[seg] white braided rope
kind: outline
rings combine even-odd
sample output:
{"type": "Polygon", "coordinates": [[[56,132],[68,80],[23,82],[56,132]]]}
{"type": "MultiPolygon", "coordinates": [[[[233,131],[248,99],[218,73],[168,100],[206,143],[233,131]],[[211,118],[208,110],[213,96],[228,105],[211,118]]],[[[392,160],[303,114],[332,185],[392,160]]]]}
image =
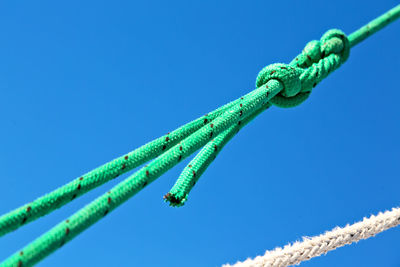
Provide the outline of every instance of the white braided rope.
{"type": "Polygon", "coordinates": [[[243,262],[239,262],[233,265],[226,264],[222,267],[255,267],[278,266],[286,266],[299,264],[301,262],[327,253],[327,252],[351,243],[374,236],[379,233],[396,226],[400,224],[400,208],[393,208],[391,211],[381,212],[377,215],[373,215],[369,218],[365,218],[361,221],[343,228],[337,227],[332,230],[320,235],[311,238],[303,237],[303,241],[289,244],[282,248],[278,248],[266,252],[264,256],[258,256],[253,259],[248,259],[243,262]]]}

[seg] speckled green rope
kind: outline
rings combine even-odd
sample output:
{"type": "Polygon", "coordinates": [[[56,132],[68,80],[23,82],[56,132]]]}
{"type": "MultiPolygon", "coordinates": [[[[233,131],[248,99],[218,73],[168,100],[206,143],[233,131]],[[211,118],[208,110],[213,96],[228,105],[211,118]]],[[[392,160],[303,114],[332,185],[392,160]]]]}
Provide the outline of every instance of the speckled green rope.
{"type": "Polygon", "coordinates": [[[72,201],[76,198],[93,189],[159,156],[175,144],[184,139],[221,114],[230,107],[235,104],[238,100],[236,100],[217,109],[209,114],[203,116],[189,123],[130,152],[103,165],[83,175],[47,194],[33,201],[7,213],[0,217],[0,236],[4,235],[55,210],[72,201]]]}
{"type": "Polygon", "coordinates": [[[234,101],[209,114],[201,117],[171,132],[144,145],[125,155],[111,161],[97,168],[61,187],[35,200],[0,217],[0,236],[12,231],[38,218],[47,214],[56,209],[61,207],[94,188],[129,171],[158,156],[163,153],[171,147],[217,117],[238,101],[234,101]]]}
{"type": "MultiPolygon", "coordinates": [[[[230,129],[223,133],[214,140],[208,143],[192,161],[185,167],[177,181],[171,190],[164,197],[168,202],[169,200],[171,206],[182,206],[187,199],[189,193],[202,174],[212,162],[223,147],[234,135],[233,133],[245,125],[246,123],[241,126],[230,129]],[[214,146],[215,151],[212,150],[214,146]]],[[[400,4],[353,33],[348,38],[350,47],[352,47],[400,17],[400,4]]],[[[306,46],[300,55],[299,55],[289,64],[292,66],[307,68],[313,63],[317,62],[321,58],[320,41],[311,41],[306,46]]],[[[292,103],[287,102],[291,99],[280,98],[279,95],[273,99],[278,106],[285,107],[292,107],[301,103],[306,99],[307,99],[311,91],[307,91],[296,95],[292,103]]],[[[320,80],[320,79],[313,84],[313,88],[320,80]]],[[[314,73],[318,76],[318,72],[314,73]]],[[[324,37],[320,39],[323,41],[324,37]]]]}
{"type": "Polygon", "coordinates": [[[263,106],[245,119],[232,126],[220,134],[214,139],[208,142],[194,158],[190,162],[184,169],[173,188],[163,197],[169,202],[171,206],[180,206],[184,204],[190,191],[203,173],[216,157],[222,149],[237,132],[262,112],[270,107],[272,105],[268,103],[263,106]]]}
{"type": "Polygon", "coordinates": [[[356,45],[367,38],[368,37],[380,30],[386,26],[390,23],[400,18],[400,5],[397,5],[397,6],[393,8],[384,14],[373,20],[356,31],[349,35],[350,46],[352,47],[356,45]]]}
{"type": "MultiPolygon", "coordinates": [[[[310,94],[313,87],[330,73],[339,67],[349,56],[349,43],[346,36],[340,30],[330,30],[322,37],[320,42],[315,40],[308,43],[300,55],[299,55],[287,66],[284,64],[273,64],[266,67],[261,71],[257,78],[256,86],[260,87],[273,77],[279,80],[297,81],[298,84],[291,84],[285,88],[291,88],[293,91],[289,93],[287,89],[274,97],[268,102],[281,107],[293,107],[298,105],[307,99],[310,94]],[[296,75],[300,78],[297,80],[292,78],[296,75]],[[288,72],[289,69],[294,69],[293,73],[288,72]]],[[[171,206],[180,206],[184,204],[190,191],[202,174],[214,159],[216,155],[222,148],[233,136],[235,132],[260,113],[257,112],[251,116],[241,125],[236,125],[232,127],[207,144],[200,152],[185,168],[171,190],[163,197],[169,202],[171,206]]]]}
{"type": "Polygon", "coordinates": [[[22,224],[26,223],[46,214],[99,185],[152,159],[157,158],[95,200],[12,256],[3,262],[0,266],[30,266],[36,263],[54,251],[103,217],[109,212],[124,202],[168,170],[200,148],[204,147],[192,162],[192,169],[186,167],[178,182],[185,186],[180,187],[175,185],[173,189],[166,197],[172,204],[180,205],[184,203],[190,190],[201,174],[212,161],[214,157],[239,129],[272,104],[284,107],[296,106],[306,99],[314,86],[336,69],[347,59],[350,47],[356,44],[400,15],[400,5],[374,21],[369,28],[363,27],[348,38],[338,30],[329,31],[318,41],[313,41],[308,44],[303,52],[290,64],[275,64],[268,66],[261,71],[257,79],[257,88],[245,96],[225,106],[139,148],[130,153],[102,166],[43,197],[31,203],[0,217],[0,234],[4,234],[17,228],[22,224]]]}

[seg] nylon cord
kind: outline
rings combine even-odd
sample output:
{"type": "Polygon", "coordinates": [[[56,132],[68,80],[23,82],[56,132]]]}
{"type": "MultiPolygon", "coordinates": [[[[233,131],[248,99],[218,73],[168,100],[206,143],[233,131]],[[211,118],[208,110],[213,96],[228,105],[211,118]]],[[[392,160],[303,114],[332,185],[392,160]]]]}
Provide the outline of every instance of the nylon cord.
{"type": "Polygon", "coordinates": [[[373,20],[356,31],[349,35],[350,46],[352,47],[356,45],[370,36],[383,28],[392,22],[400,18],[400,5],[397,5],[397,6],[393,8],[377,18],[373,20]]]}
{"type": "Polygon", "coordinates": [[[12,231],[17,229],[21,226],[33,221],[70,202],[87,192],[145,163],[157,157],[174,145],[202,127],[221,114],[230,107],[236,103],[237,100],[226,105],[179,128],[136,149],[93,170],[77,178],[65,185],[35,200],[0,217],[0,236],[4,235],[12,231]]]}
{"type": "Polygon", "coordinates": [[[141,165],[150,160],[154,160],[115,186],[108,192],[99,197],[13,255],[0,264],[0,266],[32,266],[102,218],[182,160],[204,146],[200,152],[192,161],[194,168],[186,167],[177,182],[179,186],[175,187],[164,197],[173,205],[180,206],[186,201],[188,193],[202,174],[222,148],[234,135],[241,128],[272,104],[283,107],[290,107],[298,105],[306,100],[315,86],[347,60],[350,48],[396,19],[400,17],[400,4],[398,6],[356,31],[347,38],[341,31],[335,30],[328,31],[319,41],[311,41],[300,55],[289,64],[275,64],[265,67],[260,73],[257,79],[257,88],[248,94],[204,116],[187,124],[168,134],[157,139],[84,175],[40,198],[0,217],[0,236],[12,231],[23,225],[49,213],[94,188],[120,175],[141,165]]]}

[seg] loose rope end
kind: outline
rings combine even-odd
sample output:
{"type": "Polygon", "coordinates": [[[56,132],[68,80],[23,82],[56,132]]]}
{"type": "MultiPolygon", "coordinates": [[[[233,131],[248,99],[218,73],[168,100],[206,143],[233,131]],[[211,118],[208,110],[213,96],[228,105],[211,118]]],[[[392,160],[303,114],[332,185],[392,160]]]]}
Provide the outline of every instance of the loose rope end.
{"type": "Polygon", "coordinates": [[[183,197],[179,197],[175,194],[168,192],[170,193],[165,194],[163,198],[170,206],[175,207],[180,207],[184,205],[187,199],[187,194],[183,197]]]}

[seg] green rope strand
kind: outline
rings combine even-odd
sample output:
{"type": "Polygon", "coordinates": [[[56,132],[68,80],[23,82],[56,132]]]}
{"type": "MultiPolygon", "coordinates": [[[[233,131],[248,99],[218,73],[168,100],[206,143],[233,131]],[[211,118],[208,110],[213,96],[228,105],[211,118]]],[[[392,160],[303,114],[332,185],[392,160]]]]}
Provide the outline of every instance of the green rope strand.
{"type": "Polygon", "coordinates": [[[185,202],[189,193],[203,173],[214,160],[225,145],[235,136],[237,132],[251,121],[258,115],[271,106],[271,104],[267,103],[244,120],[239,122],[220,134],[214,139],[206,144],[201,150],[190,162],[184,169],[173,187],[164,197],[170,204],[172,206],[182,206],[185,202]]]}
{"type": "MultiPolygon", "coordinates": [[[[348,56],[348,52],[342,55],[341,59],[330,53],[339,53],[344,50],[343,42],[336,37],[343,34],[337,30],[330,30],[322,37],[320,42],[314,40],[308,43],[301,53],[288,65],[304,69],[303,77],[299,78],[304,81],[302,85],[302,92],[293,97],[275,96],[271,102],[282,107],[291,107],[299,104],[309,97],[312,87],[315,87],[317,83],[327,76],[332,70],[338,68],[340,64],[346,60],[348,56]],[[324,63],[321,60],[325,55],[329,55],[325,60],[330,63],[324,63]],[[321,43],[324,45],[321,51],[321,43]],[[305,77],[313,77],[309,80],[305,77]],[[333,64],[331,59],[333,57],[333,64]]],[[[217,154],[221,151],[224,145],[233,137],[237,130],[238,126],[232,126],[230,129],[220,135],[214,140],[209,142],[184,169],[173,187],[164,197],[172,206],[182,206],[186,201],[189,193],[192,189],[203,173],[212,162],[217,154]]],[[[261,71],[256,85],[259,86],[263,83],[262,78],[265,72],[271,72],[270,66],[261,71]]],[[[240,128],[242,127],[260,113],[257,111],[249,117],[245,123],[240,128]]]]}
{"type": "Polygon", "coordinates": [[[72,201],[76,198],[93,189],[151,160],[162,154],[172,146],[179,142],[221,114],[235,104],[236,100],[221,107],[209,114],[201,117],[181,127],[134,150],[97,168],[59,188],[35,200],[0,217],[0,236],[4,235],[55,210],[72,201]]]}
{"type": "Polygon", "coordinates": [[[352,47],[356,45],[370,36],[383,28],[400,17],[400,5],[397,5],[397,6],[393,8],[377,18],[373,20],[353,33],[349,35],[350,46],[352,47]]]}
{"type": "Polygon", "coordinates": [[[209,114],[187,124],[182,127],[98,168],[33,202],[0,217],[0,235],[16,229],[21,225],[40,217],[67,203],[86,192],[154,158],[154,160],[115,186],[108,192],[99,197],[56,226],[4,261],[0,266],[32,266],[102,218],[171,168],[200,148],[205,146],[192,161],[194,168],[186,167],[176,184],[166,198],[173,205],[179,205],[183,204],[194,184],[224,146],[235,134],[241,128],[272,104],[283,107],[293,107],[307,99],[314,86],[340,66],[348,57],[350,48],[400,16],[400,5],[385,14],[354,33],[348,38],[341,32],[337,30],[330,30],[318,41],[313,41],[309,43],[301,54],[292,61],[290,65],[282,64],[274,64],[266,67],[262,70],[257,78],[257,88],[245,96],[226,105],[209,114]],[[193,170],[198,174],[193,176],[193,170]]]}
{"type": "Polygon", "coordinates": [[[31,266],[50,254],[113,210],[127,200],[179,162],[179,159],[184,159],[204,145],[212,138],[225,130],[232,124],[237,124],[240,119],[245,118],[254,111],[258,109],[283,89],[282,84],[276,80],[270,80],[267,84],[253,91],[244,99],[242,109],[237,104],[215,119],[208,126],[207,124],[184,140],[171,148],[148,165],[145,166],[122,182],[113,187],[110,191],[93,201],[66,220],[60,223],[28,245],[21,251],[16,253],[6,260],[0,266],[31,266]]]}
{"type": "MultiPolygon", "coordinates": [[[[229,135],[232,133],[225,132],[222,137],[212,142],[202,149],[202,151],[185,167],[177,181],[171,190],[166,194],[164,198],[169,201],[171,206],[182,206],[185,202],[189,193],[202,174],[212,162],[215,158],[216,154],[220,152],[225,144],[216,144],[226,138],[225,135],[229,135]],[[211,153],[213,145],[219,148],[217,153],[211,153]]],[[[348,38],[350,43],[350,47],[354,46],[400,17],[400,4],[372,21],[353,33],[348,38]]],[[[318,41],[311,41],[306,46],[302,53],[295,58],[290,64],[291,66],[295,66],[303,68],[307,68],[311,66],[311,64],[317,62],[315,59],[319,57],[313,51],[319,51],[314,48],[319,45],[318,41]]],[[[304,92],[301,96],[300,102],[302,102],[309,97],[309,93],[304,92]]],[[[228,142],[233,136],[232,134],[226,142],[228,142]]],[[[231,131],[235,131],[233,127],[231,131]]]]}
{"type": "MultiPolygon", "coordinates": [[[[203,146],[211,139],[227,129],[233,124],[237,124],[239,120],[244,119],[259,109],[285,88],[283,83],[275,79],[271,79],[238,101],[227,110],[208,124],[204,126],[184,140],[171,148],[148,165],[143,168],[85,207],[77,212],[70,218],[66,221],[59,224],[51,230],[40,237],[22,250],[22,252],[16,253],[4,262],[5,266],[22,263],[29,266],[37,262],[55,250],[81,232],[96,222],[109,212],[124,202],[175,165],[182,159],[188,156],[198,149],[203,146]]],[[[333,71],[340,65],[340,58],[334,54],[332,54],[317,64],[320,69],[329,69],[333,71]]],[[[284,67],[276,66],[279,68],[272,74],[283,75],[281,80],[285,80],[285,71],[284,67]]],[[[308,79],[308,75],[302,75],[304,82],[308,79]]],[[[301,76],[299,71],[297,76],[301,76]]]]}

